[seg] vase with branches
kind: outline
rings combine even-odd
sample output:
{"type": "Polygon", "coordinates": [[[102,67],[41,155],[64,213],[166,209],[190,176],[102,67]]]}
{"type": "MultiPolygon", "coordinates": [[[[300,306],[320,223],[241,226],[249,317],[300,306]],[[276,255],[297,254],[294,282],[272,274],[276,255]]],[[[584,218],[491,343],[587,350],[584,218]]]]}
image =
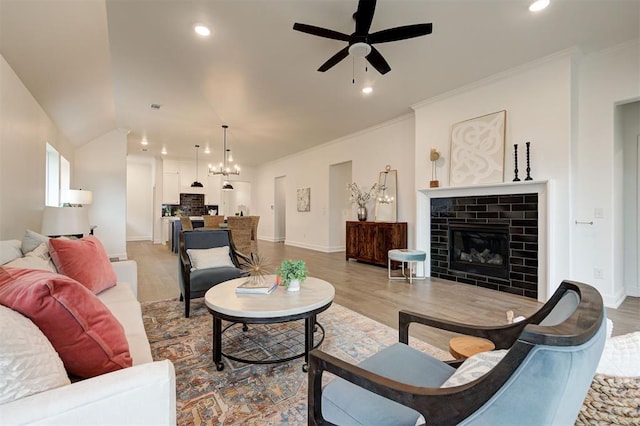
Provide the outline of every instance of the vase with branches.
{"type": "Polygon", "coordinates": [[[358,204],[357,212],[358,220],[363,221],[367,220],[367,211],[366,206],[369,201],[374,197],[378,190],[378,184],[374,183],[368,191],[366,191],[362,188],[355,182],[347,184],[347,188],[350,194],[349,198],[352,204],[358,204]]]}

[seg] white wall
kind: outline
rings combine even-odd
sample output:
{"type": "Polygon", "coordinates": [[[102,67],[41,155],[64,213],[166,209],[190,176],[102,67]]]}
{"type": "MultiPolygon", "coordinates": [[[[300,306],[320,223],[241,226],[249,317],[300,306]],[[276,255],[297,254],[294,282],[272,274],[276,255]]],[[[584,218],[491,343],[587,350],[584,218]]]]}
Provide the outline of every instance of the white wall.
{"type": "Polygon", "coordinates": [[[26,229],[40,231],[45,198],[46,143],[52,144],[68,161],[73,161],[73,148],[27,89],[2,56],[0,56],[0,240],[11,239],[22,239],[26,229]]]}
{"type": "Polygon", "coordinates": [[[79,187],[93,191],[93,203],[89,207],[89,214],[90,224],[98,226],[94,234],[101,240],[109,257],[117,257],[121,259],[126,259],[126,202],[127,150],[126,132],[122,130],[114,130],[104,135],[99,137],[76,149],[73,164],[72,187],[79,187]]]}
{"type": "MultiPolygon", "coordinates": [[[[555,290],[562,280],[569,276],[570,249],[569,244],[570,214],[570,171],[572,80],[572,55],[567,52],[540,61],[522,68],[509,71],[445,95],[415,105],[416,140],[415,149],[415,184],[417,190],[428,188],[431,175],[429,156],[430,148],[437,148],[441,155],[438,165],[438,177],[443,188],[449,185],[450,146],[451,126],[455,123],[501,110],[507,110],[504,173],[504,181],[512,181],[514,168],[513,153],[513,144],[519,144],[519,161],[520,179],[525,168],[523,150],[525,141],[531,141],[531,175],[536,180],[549,180],[547,231],[549,244],[547,255],[549,292],[555,290]]],[[[427,221],[428,217],[417,219],[427,221]]]]}
{"type": "Polygon", "coordinates": [[[638,208],[640,201],[640,182],[639,167],[640,153],[638,147],[640,143],[640,100],[620,106],[616,110],[616,114],[620,114],[622,128],[621,135],[624,147],[623,176],[624,263],[624,282],[626,293],[632,296],[640,297],[640,280],[638,267],[640,263],[640,242],[638,238],[640,230],[640,213],[638,208]]]}
{"type": "MultiPolygon", "coordinates": [[[[463,88],[416,105],[416,167],[415,180],[417,189],[427,187],[430,169],[418,167],[426,162],[431,147],[435,147],[444,154],[438,165],[438,175],[442,186],[448,186],[450,131],[451,125],[460,121],[503,109],[507,110],[505,181],[513,179],[513,144],[531,141],[532,176],[537,180],[549,180],[549,270],[550,290],[554,290],[563,278],[587,282],[598,288],[608,306],[618,306],[624,298],[624,233],[623,173],[626,150],[620,123],[627,120],[615,116],[616,106],[640,98],[640,40],[635,40],[609,50],[584,57],[577,52],[564,52],[463,88]],[[594,225],[576,225],[575,221],[594,221],[594,225]],[[603,279],[594,278],[594,269],[602,271],[603,279]],[[602,209],[603,218],[595,218],[595,209],[602,209]]],[[[524,170],[524,161],[520,155],[519,170],[524,170]]]]}
{"type": "MultiPolygon", "coordinates": [[[[265,164],[256,169],[252,187],[254,196],[253,211],[261,216],[259,234],[264,239],[274,239],[274,212],[271,208],[274,203],[274,177],[286,175],[286,244],[323,251],[330,251],[329,234],[329,170],[331,165],[348,161],[352,161],[352,172],[353,180],[363,186],[370,186],[377,181],[379,173],[388,164],[398,171],[398,221],[409,221],[409,245],[413,244],[413,228],[415,221],[415,199],[413,179],[414,171],[413,155],[414,135],[414,122],[412,116],[406,116],[363,131],[287,157],[265,164]],[[297,212],[296,205],[297,188],[311,187],[311,212],[297,212]]],[[[351,213],[351,220],[356,220],[355,209],[351,213]]],[[[373,201],[369,207],[373,217],[373,201]]]]}
{"type": "Polygon", "coordinates": [[[140,241],[153,239],[154,210],[153,197],[153,188],[154,174],[153,159],[151,158],[129,156],[127,159],[127,187],[126,191],[127,197],[127,206],[126,237],[127,241],[140,241]]]}
{"type": "Polygon", "coordinates": [[[577,85],[579,92],[578,123],[578,142],[573,167],[575,219],[595,222],[593,226],[576,227],[572,240],[571,277],[577,280],[593,283],[601,292],[608,306],[618,306],[624,298],[624,275],[623,176],[624,144],[616,127],[615,110],[617,104],[640,98],[640,39],[584,58],[580,64],[577,85]],[[594,267],[603,271],[603,279],[594,279],[594,267]],[[595,218],[595,208],[603,208],[603,218],[595,218]]]}

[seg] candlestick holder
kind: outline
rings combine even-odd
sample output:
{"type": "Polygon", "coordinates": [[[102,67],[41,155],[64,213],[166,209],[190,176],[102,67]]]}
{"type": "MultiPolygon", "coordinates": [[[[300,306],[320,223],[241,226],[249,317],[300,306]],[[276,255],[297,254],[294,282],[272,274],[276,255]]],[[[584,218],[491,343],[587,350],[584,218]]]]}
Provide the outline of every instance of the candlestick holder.
{"type": "Polygon", "coordinates": [[[514,177],[513,182],[517,182],[521,181],[518,176],[518,155],[517,151],[518,147],[518,144],[514,144],[514,177]]]}
{"type": "Polygon", "coordinates": [[[525,179],[523,180],[528,181],[533,180],[530,174],[531,169],[530,166],[530,143],[528,140],[526,143],[526,161],[527,165],[526,169],[527,175],[525,179]]]}

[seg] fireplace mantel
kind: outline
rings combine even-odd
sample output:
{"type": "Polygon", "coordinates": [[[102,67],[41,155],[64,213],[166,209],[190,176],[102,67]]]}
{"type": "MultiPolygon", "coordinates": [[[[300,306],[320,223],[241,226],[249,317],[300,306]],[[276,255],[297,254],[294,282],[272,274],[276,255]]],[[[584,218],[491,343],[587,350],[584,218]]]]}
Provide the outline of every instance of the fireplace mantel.
{"type": "MultiPolygon", "coordinates": [[[[466,186],[460,187],[447,187],[418,189],[417,195],[416,249],[426,251],[430,257],[431,229],[431,200],[440,198],[484,196],[497,196],[513,194],[538,194],[538,300],[546,301],[551,292],[549,287],[548,272],[547,268],[549,251],[547,246],[549,217],[548,204],[548,197],[549,187],[553,187],[551,181],[522,181],[520,182],[509,182],[494,184],[466,186]]],[[[426,275],[431,276],[430,258],[426,261],[427,266],[426,275]]]]}
{"type": "Polygon", "coordinates": [[[509,182],[490,184],[453,187],[444,187],[419,189],[419,191],[431,198],[441,198],[457,196],[492,195],[500,195],[514,193],[540,193],[542,189],[546,193],[547,181],[531,181],[509,182]]]}

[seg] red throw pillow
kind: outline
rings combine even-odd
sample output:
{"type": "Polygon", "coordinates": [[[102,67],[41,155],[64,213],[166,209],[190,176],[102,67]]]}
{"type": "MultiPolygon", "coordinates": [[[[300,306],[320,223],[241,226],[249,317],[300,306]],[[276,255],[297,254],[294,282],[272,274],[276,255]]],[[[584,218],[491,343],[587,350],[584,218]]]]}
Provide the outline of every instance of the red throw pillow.
{"type": "Polygon", "coordinates": [[[117,279],[115,272],[103,246],[99,240],[93,236],[89,236],[84,238],[76,240],[66,239],[50,239],[50,251],[51,257],[59,273],[63,274],[74,279],[96,294],[116,285],[117,279]]]}
{"type": "Polygon", "coordinates": [[[26,316],[42,330],[60,356],[68,373],[85,378],[91,377],[132,366],[132,360],[123,327],[100,300],[86,288],[69,277],[47,271],[4,267],[0,267],[0,303],[26,316]]]}

